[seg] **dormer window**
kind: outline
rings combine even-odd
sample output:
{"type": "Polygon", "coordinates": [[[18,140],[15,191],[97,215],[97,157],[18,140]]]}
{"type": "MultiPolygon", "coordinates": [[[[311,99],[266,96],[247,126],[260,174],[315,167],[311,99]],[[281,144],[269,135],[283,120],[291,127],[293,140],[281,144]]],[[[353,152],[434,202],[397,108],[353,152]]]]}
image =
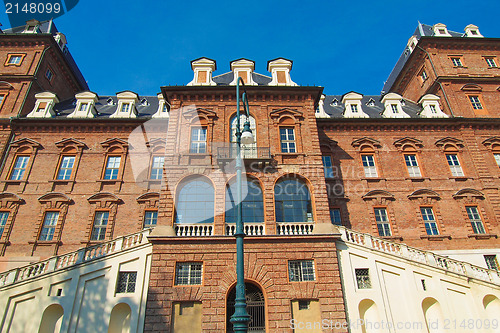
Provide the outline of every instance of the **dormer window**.
{"type": "Polygon", "coordinates": [[[367,114],[363,112],[362,107],[361,101],[364,96],[355,92],[350,92],[342,96],[341,102],[345,105],[343,116],[346,118],[370,118],[367,114]]]}
{"type": "Polygon", "coordinates": [[[370,99],[367,103],[366,105],[371,107],[375,106],[375,100],[374,102],[373,98],[370,98],[370,99]]]}
{"type": "Polygon", "coordinates": [[[434,34],[436,36],[440,36],[440,37],[444,36],[447,37],[451,37],[451,36],[448,31],[446,25],[442,24],[443,23],[438,23],[433,26],[434,34]]]}
{"type": "Polygon", "coordinates": [[[292,61],[284,58],[278,58],[273,60],[268,61],[268,65],[267,67],[268,71],[272,73],[272,81],[268,84],[270,85],[293,86],[298,85],[292,81],[290,77],[290,72],[292,68],[292,61]]]}
{"type": "Polygon", "coordinates": [[[46,102],[40,102],[38,105],[37,110],[36,108],[36,112],[44,112],[46,110],[47,104],[46,102]]]}
{"type": "Polygon", "coordinates": [[[439,97],[435,95],[429,94],[427,94],[420,98],[419,102],[417,102],[422,104],[422,111],[419,113],[420,117],[427,118],[444,118],[448,117],[441,109],[439,103],[439,97]]]}
{"type": "Polygon", "coordinates": [[[112,98],[108,98],[106,102],[108,106],[109,105],[114,105],[114,102],[112,98]]]}
{"type": "Polygon", "coordinates": [[[92,118],[97,115],[97,111],[94,106],[98,101],[99,98],[98,95],[90,91],[85,91],[79,93],[75,95],[75,100],[73,104],[75,107],[74,111],[68,115],[68,118],[74,118],[72,117],[81,118],[92,118]]]}
{"type": "Polygon", "coordinates": [[[381,101],[384,105],[384,109],[381,113],[382,116],[388,118],[409,118],[409,115],[404,112],[401,102],[402,98],[399,94],[393,93],[389,93],[384,95],[381,101]]]}
{"type": "Polygon", "coordinates": [[[335,97],[330,104],[332,106],[338,106],[338,101],[335,97]]]}
{"type": "Polygon", "coordinates": [[[483,37],[479,31],[479,29],[477,26],[470,24],[465,27],[465,35],[468,37],[475,37],[473,38],[483,37]]]}
{"type": "Polygon", "coordinates": [[[191,66],[194,73],[194,77],[192,81],[187,86],[198,85],[217,85],[212,79],[212,72],[217,69],[215,60],[210,59],[202,57],[191,61],[191,66]]]}
{"type": "Polygon", "coordinates": [[[457,67],[463,67],[463,65],[460,57],[451,57],[451,60],[454,66],[457,67]]]}
{"type": "Polygon", "coordinates": [[[398,109],[397,104],[391,104],[391,108],[394,113],[399,113],[398,109]]]}
{"type": "Polygon", "coordinates": [[[351,104],[350,107],[351,107],[351,111],[354,113],[357,113],[358,112],[358,108],[356,104],[351,104]]]}
{"type": "Polygon", "coordinates": [[[81,103],[79,109],[80,112],[86,112],[88,110],[89,104],[90,103],[81,103]]]}
{"type": "Polygon", "coordinates": [[[122,112],[128,112],[130,109],[130,104],[126,103],[128,104],[122,104],[121,111],[122,112]]]}
{"type": "Polygon", "coordinates": [[[140,103],[141,103],[141,106],[148,106],[149,104],[149,103],[146,98],[143,98],[140,103]]]}
{"type": "Polygon", "coordinates": [[[495,58],[493,57],[485,57],[485,60],[489,68],[496,68],[498,67],[495,61],[495,58]]]}
{"type": "Polygon", "coordinates": [[[431,113],[436,114],[437,112],[435,105],[429,105],[429,107],[431,111],[431,113]]]}
{"type": "Polygon", "coordinates": [[[26,117],[45,118],[49,118],[56,115],[56,113],[53,108],[55,104],[59,102],[58,97],[54,93],[48,92],[43,92],[35,95],[36,101],[33,110],[26,117]]]}

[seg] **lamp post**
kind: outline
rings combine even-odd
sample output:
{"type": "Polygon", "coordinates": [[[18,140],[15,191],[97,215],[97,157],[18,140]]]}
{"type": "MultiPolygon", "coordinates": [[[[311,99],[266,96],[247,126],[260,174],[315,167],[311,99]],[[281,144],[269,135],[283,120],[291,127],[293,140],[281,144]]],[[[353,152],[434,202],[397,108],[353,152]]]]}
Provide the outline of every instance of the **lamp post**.
{"type": "Polygon", "coordinates": [[[241,145],[242,143],[246,144],[253,143],[254,139],[250,128],[249,117],[250,117],[247,97],[243,79],[238,77],[236,87],[237,111],[236,134],[235,132],[237,146],[236,155],[236,179],[237,191],[236,200],[238,206],[237,210],[236,231],[234,235],[236,238],[237,262],[236,269],[237,279],[236,288],[235,311],[230,320],[233,325],[233,332],[247,332],[250,319],[247,309],[245,293],[244,270],[244,244],[243,240],[245,235],[242,217],[242,168],[241,145]],[[243,132],[240,128],[240,81],[243,86],[244,91],[241,97],[241,101],[243,105],[243,110],[248,119],[244,124],[243,132]]]}

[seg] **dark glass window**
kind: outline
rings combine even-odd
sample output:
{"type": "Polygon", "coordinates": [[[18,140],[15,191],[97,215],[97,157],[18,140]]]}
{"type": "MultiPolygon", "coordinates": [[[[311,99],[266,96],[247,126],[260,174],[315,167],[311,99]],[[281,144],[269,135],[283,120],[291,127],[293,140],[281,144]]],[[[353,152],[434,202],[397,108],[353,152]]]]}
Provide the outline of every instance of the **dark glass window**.
{"type": "Polygon", "coordinates": [[[275,200],[276,222],[307,222],[312,221],[312,208],[310,194],[308,189],[305,183],[298,179],[290,178],[286,178],[279,181],[275,186],[275,200]]]}
{"type": "Polygon", "coordinates": [[[117,288],[116,293],[131,293],[135,292],[135,288],[137,277],[137,272],[119,272],[118,279],[117,288]]]}
{"type": "Polygon", "coordinates": [[[208,181],[196,179],[196,180],[189,181],[184,184],[179,191],[177,197],[175,223],[213,223],[214,219],[214,188],[208,181]]]}
{"type": "MultiPolygon", "coordinates": [[[[242,218],[244,222],[264,222],[264,210],[262,190],[257,180],[249,180],[242,183],[242,218]]],[[[237,218],[237,206],[236,197],[237,195],[236,182],[232,182],[226,189],[226,206],[225,221],[228,223],[235,223],[237,218]]]]}

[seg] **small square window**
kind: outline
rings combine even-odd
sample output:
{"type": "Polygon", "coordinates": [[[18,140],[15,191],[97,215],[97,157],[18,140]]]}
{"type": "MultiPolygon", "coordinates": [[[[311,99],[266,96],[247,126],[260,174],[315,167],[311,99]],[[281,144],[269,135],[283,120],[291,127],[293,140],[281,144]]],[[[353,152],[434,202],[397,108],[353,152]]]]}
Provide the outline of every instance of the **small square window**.
{"type": "Polygon", "coordinates": [[[497,260],[496,255],[484,255],[484,258],[487,265],[488,269],[490,269],[498,271],[499,269],[498,261],[497,260]]]}
{"type": "Polygon", "coordinates": [[[298,303],[298,309],[301,310],[308,310],[310,307],[310,301],[308,300],[299,300],[298,303]]]}
{"type": "Polygon", "coordinates": [[[39,236],[39,240],[42,241],[51,241],[53,238],[58,220],[59,216],[59,212],[46,212],[44,219],[43,225],[39,236]]]}
{"type": "Polygon", "coordinates": [[[435,105],[429,105],[431,112],[431,113],[435,114],[437,113],[437,109],[436,109],[435,105]]]}
{"type": "Polygon", "coordinates": [[[131,293],[135,292],[135,289],[137,277],[137,272],[119,272],[118,277],[116,292],[117,293],[131,293]]]}
{"type": "Polygon", "coordinates": [[[80,112],[85,112],[87,111],[89,107],[89,103],[81,103],[79,109],[80,112]]]}
{"type": "Polygon", "coordinates": [[[12,170],[9,179],[12,180],[22,180],[28,164],[30,156],[17,156],[12,170]]]}
{"type": "Polygon", "coordinates": [[[462,61],[461,58],[457,57],[452,57],[451,60],[454,66],[457,67],[463,67],[462,61]]]}
{"type": "Polygon", "coordinates": [[[498,67],[494,58],[492,57],[487,57],[486,59],[485,57],[486,64],[487,62],[488,67],[492,68],[496,68],[498,67]]]}
{"type": "Polygon", "coordinates": [[[202,262],[183,262],[181,263],[177,263],[176,266],[175,285],[201,285],[202,279],[202,262]]]}
{"type": "Polygon", "coordinates": [[[391,104],[391,108],[393,113],[399,113],[399,111],[397,105],[398,104],[391,104]]]}
{"type": "Polygon", "coordinates": [[[352,104],[350,105],[351,111],[351,112],[356,113],[358,112],[358,106],[356,104],[352,104]]]}
{"type": "Polygon", "coordinates": [[[362,269],[355,269],[356,282],[357,284],[358,289],[368,289],[372,288],[371,283],[369,272],[369,269],[364,268],[362,269]]]}
{"type": "Polygon", "coordinates": [[[144,218],[144,228],[150,228],[156,226],[157,222],[158,215],[158,211],[154,211],[150,210],[152,211],[145,211],[144,218]]]}
{"type": "Polygon", "coordinates": [[[297,260],[295,261],[289,261],[289,275],[290,281],[294,282],[313,281],[315,280],[314,262],[311,260],[297,260]]]}
{"type": "Polygon", "coordinates": [[[54,76],[54,75],[50,68],[49,67],[45,73],[45,76],[48,81],[51,82],[54,76]]]}

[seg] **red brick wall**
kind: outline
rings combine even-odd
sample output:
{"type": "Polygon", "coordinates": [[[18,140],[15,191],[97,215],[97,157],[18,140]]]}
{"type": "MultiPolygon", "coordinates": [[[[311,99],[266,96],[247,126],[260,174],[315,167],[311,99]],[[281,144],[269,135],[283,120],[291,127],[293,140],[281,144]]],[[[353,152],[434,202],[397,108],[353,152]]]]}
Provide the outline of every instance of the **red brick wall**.
{"type": "MultiPolygon", "coordinates": [[[[291,300],[300,299],[319,299],[322,319],[341,324],[346,321],[334,237],[309,236],[288,238],[288,237],[245,238],[245,278],[260,287],[264,294],[266,303],[266,319],[267,329],[271,332],[292,332],[290,321],[292,317],[291,310],[291,300]],[[288,276],[288,260],[304,260],[314,260],[316,280],[307,282],[290,282],[288,276]]],[[[172,301],[202,301],[202,332],[224,332],[226,328],[226,297],[230,289],[236,282],[236,257],[234,238],[153,238],[153,256],[146,314],[145,332],[171,332],[172,301]],[[176,262],[197,261],[203,262],[203,281],[201,286],[174,286],[176,262]]]]}

